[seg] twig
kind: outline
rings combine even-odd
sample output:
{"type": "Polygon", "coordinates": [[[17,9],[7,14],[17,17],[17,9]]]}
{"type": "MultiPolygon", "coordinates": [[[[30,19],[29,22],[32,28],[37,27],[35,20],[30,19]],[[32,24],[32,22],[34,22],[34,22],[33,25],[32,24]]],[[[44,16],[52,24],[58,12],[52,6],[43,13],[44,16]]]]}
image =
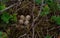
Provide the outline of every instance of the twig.
{"type": "Polygon", "coordinates": [[[26,6],[32,2],[29,2],[29,3],[23,6],[15,11],[17,14],[18,11],[26,6]]]}
{"type": "Polygon", "coordinates": [[[26,33],[18,37],[19,38],[26,36],[27,34],[26,33]]]}
{"type": "MultiPolygon", "coordinates": [[[[32,25],[33,29],[32,27],[33,33],[32,38],[34,38],[34,27],[33,27],[35,22],[38,18],[42,9],[44,0],[42,0],[42,4],[41,5],[40,10],[37,17],[36,16],[35,20],[33,15],[33,20],[32,25]]],[[[34,1],[34,7],[35,9],[35,0],[34,1]]],[[[33,12],[32,13],[34,16],[33,12]]],[[[34,9],[32,10],[34,11],[34,9]]]]}
{"type": "Polygon", "coordinates": [[[0,11],[0,14],[5,11],[13,7],[13,6],[21,4],[21,1],[20,3],[16,2],[18,3],[13,4],[6,8],[0,11]]]}
{"type": "Polygon", "coordinates": [[[32,38],[34,38],[35,34],[34,36],[35,29],[34,31],[35,28],[32,28],[33,34],[32,33],[32,38]]]}
{"type": "Polygon", "coordinates": [[[30,29],[34,27],[33,23],[35,23],[35,22],[38,18],[39,17],[42,10],[44,3],[43,5],[44,0],[42,0],[42,3],[40,7],[40,10],[37,17],[34,19],[33,18],[32,27],[30,29]]]}
{"type": "Polygon", "coordinates": [[[34,22],[37,20],[40,15],[41,12],[44,5],[44,0],[42,0],[42,3],[40,7],[40,11],[39,11],[37,16],[34,20],[34,22]]]}
{"type": "Polygon", "coordinates": [[[60,28],[60,26],[56,27],[54,27],[48,30],[49,31],[59,28],[60,28]]]}
{"type": "Polygon", "coordinates": [[[28,33],[27,38],[29,38],[29,34],[28,33]]]}
{"type": "Polygon", "coordinates": [[[40,7],[40,10],[37,16],[33,21],[34,22],[37,20],[40,15],[41,12],[44,5],[43,1],[44,3],[44,0],[42,0],[42,3],[40,7]]]}
{"type": "Polygon", "coordinates": [[[44,37],[45,37],[43,32],[43,28],[41,28],[41,33],[43,36],[44,37]]]}
{"type": "Polygon", "coordinates": [[[40,38],[42,38],[40,34],[39,35],[39,31],[36,31],[39,37],[40,38]]]}
{"type": "MultiPolygon", "coordinates": [[[[33,14],[35,7],[35,0],[34,0],[34,4],[32,12],[33,21],[34,19],[34,14],[33,14]]],[[[33,38],[34,38],[34,29],[35,29],[33,26],[32,30],[32,34],[33,32],[32,37],[33,38]]],[[[33,25],[34,27],[34,22],[32,22],[32,27],[33,25]]]]}

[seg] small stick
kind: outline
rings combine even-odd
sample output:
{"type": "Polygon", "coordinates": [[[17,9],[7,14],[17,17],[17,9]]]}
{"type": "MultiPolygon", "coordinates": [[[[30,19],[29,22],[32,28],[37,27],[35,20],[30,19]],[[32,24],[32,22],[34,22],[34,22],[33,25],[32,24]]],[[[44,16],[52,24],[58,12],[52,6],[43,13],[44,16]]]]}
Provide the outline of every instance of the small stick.
{"type": "Polygon", "coordinates": [[[17,5],[21,4],[21,2],[18,4],[18,2],[14,4],[13,4],[6,8],[2,10],[0,10],[0,14],[5,11],[11,8],[16,5],[17,5]]]}

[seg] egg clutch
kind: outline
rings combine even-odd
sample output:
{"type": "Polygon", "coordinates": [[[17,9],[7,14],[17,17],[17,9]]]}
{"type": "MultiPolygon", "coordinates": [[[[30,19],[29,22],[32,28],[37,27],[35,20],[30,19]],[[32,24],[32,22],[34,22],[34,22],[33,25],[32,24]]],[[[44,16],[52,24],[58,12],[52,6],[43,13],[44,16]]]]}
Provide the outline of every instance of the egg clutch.
{"type": "Polygon", "coordinates": [[[19,24],[21,24],[28,25],[31,18],[31,16],[29,15],[23,16],[25,15],[21,15],[19,20],[19,24]]]}

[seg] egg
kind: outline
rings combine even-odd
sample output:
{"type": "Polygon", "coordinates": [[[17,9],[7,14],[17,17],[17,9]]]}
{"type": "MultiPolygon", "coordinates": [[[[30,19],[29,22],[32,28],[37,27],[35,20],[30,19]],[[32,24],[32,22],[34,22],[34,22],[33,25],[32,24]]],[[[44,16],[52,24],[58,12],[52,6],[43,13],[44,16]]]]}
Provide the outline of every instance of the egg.
{"type": "Polygon", "coordinates": [[[28,14],[26,17],[26,20],[30,20],[31,18],[30,14],[29,16],[28,14]]]}
{"type": "Polygon", "coordinates": [[[24,22],[24,21],[20,19],[19,22],[21,24],[25,23],[24,22]]]}
{"type": "Polygon", "coordinates": [[[23,15],[21,15],[20,18],[21,20],[25,20],[25,16],[23,15]]]}
{"type": "Polygon", "coordinates": [[[26,25],[30,24],[29,23],[29,21],[27,20],[23,23],[26,25]]]}

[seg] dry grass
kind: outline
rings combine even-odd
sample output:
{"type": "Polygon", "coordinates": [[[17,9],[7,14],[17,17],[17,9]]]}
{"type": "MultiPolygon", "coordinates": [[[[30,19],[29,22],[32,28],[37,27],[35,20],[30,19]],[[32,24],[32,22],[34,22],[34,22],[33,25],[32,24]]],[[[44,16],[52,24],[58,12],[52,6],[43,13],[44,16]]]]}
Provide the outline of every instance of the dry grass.
{"type": "MultiPolygon", "coordinates": [[[[35,5],[35,3],[33,1],[25,0],[21,2],[21,4],[19,4],[20,2],[19,1],[17,5],[15,5],[10,8],[8,9],[10,10],[6,10],[11,14],[12,14],[16,12],[18,14],[17,17],[18,20],[17,23],[11,24],[10,25],[7,29],[6,31],[9,37],[10,38],[43,38],[48,34],[52,36],[52,38],[55,38],[53,37],[58,38],[59,33],[60,29],[59,31],[60,26],[58,26],[54,23],[51,23],[53,22],[49,19],[51,15],[50,13],[48,16],[44,16],[44,17],[39,16],[39,12],[41,12],[42,6],[40,5],[39,7],[39,5],[35,5]],[[20,14],[21,15],[25,15],[23,16],[30,15],[31,17],[30,24],[28,25],[21,25],[18,23],[19,19],[20,14]],[[9,32],[10,30],[10,34],[8,34],[9,32]],[[41,6],[41,9],[40,7],[41,6]],[[9,31],[8,32],[8,30],[9,30],[9,31]]],[[[8,1],[8,6],[14,5],[13,4],[9,4],[12,2],[9,3],[8,1]]],[[[15,4],[14,1],[13,3],[15,4]]],[[[7,5],[7,4],[6,3],[6,5],[7,5]]]]}

